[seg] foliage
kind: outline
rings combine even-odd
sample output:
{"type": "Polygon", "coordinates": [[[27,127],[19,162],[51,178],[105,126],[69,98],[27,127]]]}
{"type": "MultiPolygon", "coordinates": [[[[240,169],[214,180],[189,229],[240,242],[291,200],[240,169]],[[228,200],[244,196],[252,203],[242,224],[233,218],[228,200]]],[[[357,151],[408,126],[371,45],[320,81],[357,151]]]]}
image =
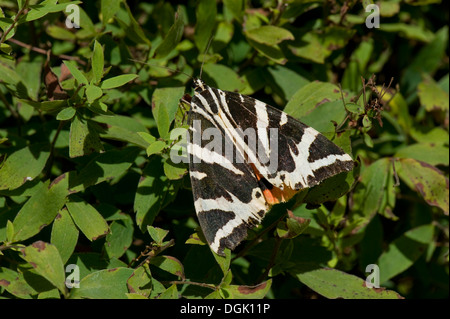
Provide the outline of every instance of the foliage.
{"type": "Polygon", "coordinates": [[[379,28],[368,28],[365,22],[368,15],[360,1],[245,0],[153,1],[147,2],[112,0],[90,1],[1,1],[0,20],[0,297],[18,298],[281,298],[322,296],[328,298],[351,298],[448,297],[448,215],[449,211],[448,152],[449,77],[448,72],[448,3],[437,1],[381,1],[379,28]],[[225,90],[242,92],[284,109],[291,115],[317,129],[353,155],[359,164],[351,174],[336,176],[291,202],[274,206],[261,226],[249,232],[248,240],[224,257],[213,254],[205,243],[197,223],[186,165],[172,162],[169,153],[178,140],[185,115],[177,102],[188,92],[189,77],[201,75],[206,84],[225,90]],[[378,264],[382,289],[366,287],[367,265],[378,264]],[[75,274],[70,265],[79,266],[79,288],[65,288],[75,274]]]}

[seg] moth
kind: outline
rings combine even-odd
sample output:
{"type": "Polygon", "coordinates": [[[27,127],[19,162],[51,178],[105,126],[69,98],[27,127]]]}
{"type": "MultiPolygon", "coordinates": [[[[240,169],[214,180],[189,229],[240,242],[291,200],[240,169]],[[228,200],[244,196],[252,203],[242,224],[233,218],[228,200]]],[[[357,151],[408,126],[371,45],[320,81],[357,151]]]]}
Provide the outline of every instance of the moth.
{"type": "Polygon", "coordinates": [[[339,173],[351,171],[354,165],[353,159],[340,148],[317,131],[275,108],[254,98],[237,93],[224,91],[209,86],[199,79],[194,79],[194,95],[190,100],[190,110],[188,116],[189,131],[187,146],[187,152],[189,156],[189,169],[196,213],[205,238],[213,251],[220,255],[224,255],[224,248],[234,249],[247,235],[247,229],[258,225],[272,205],[288,200],[301,190],[312,187],[339,173]]]}

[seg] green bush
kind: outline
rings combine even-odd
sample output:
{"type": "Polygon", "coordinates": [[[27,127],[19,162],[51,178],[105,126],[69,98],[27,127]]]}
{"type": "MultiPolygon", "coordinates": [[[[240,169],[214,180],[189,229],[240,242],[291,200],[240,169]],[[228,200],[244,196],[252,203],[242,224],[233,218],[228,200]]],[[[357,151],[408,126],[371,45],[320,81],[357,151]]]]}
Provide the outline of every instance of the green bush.
{"type": "Polygon", "coordinates": [[[437,0],[383,1],[369,12],[364,11],[371,1],[297,0],[150,1],[146,2],[114,0],[88,1],[0,1],[0,297],[8,298],[343,298],[448,298],[449,131],[448,3],[437,0]],[[277,107],[316,129],[350,153],[358,164],[351,174],[337,176],[312,189],[300,199],[274,206],[261,225],[249,232],[248,239],[224,257],[214,254],[204,242],[195,214],[187,166],[173,163],[168,154],[177,140],[174,135],[185,123],[185,108],[178,105],[185,93],[192,93],[189,83],[201,74],[207,85],[252,96],[277,107]],[[378,274],[382,289],[368,288],[365,278],[378,274]],[[68,289],[64,281],[73,282],[79,274],[79,288],[68,289]],[[379,8],[379,28],[371,27],[379,8]]]}

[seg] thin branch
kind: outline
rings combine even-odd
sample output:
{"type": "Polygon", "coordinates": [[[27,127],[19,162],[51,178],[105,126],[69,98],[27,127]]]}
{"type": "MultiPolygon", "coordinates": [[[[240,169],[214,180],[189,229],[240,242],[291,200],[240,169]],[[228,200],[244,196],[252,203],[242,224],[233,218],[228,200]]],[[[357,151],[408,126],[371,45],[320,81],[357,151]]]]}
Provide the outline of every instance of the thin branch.
{"type": "Polygon", "coordinates": [[[9,28],[4,32],[0,40],[0,44],[4,42],[7,36],[15,26],[19,19],[22,14],[28,7],[29,0],[26,0],[25,4],[23,6],[16,15],[13,22],[9,28]]]}
{"type": "MultiPolygon", "coordinates": [[[[27,44],[16,39],[11,38],[6,41],[8,41],[17,45],[28,49],[35,52],[45,55],[47,55],[50,50],[47,50],[27,44]]],[[[65,60],[73,60],[77,62],[82,65],[86,65],[87,63],[79,58],[80,57],[75,57],[63,54],[59,55],[56,55],[50,52],[51,55],[58,58],[65,60]]]]}

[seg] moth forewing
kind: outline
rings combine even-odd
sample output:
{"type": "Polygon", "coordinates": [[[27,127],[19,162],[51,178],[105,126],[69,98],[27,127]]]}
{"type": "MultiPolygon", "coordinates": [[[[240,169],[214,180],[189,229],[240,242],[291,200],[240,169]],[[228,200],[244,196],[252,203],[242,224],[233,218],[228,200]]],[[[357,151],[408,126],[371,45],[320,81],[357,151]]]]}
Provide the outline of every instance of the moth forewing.
{"type": "Polygon", "coordinates": [[[237,93],[224,91],[207,86],[202,80],[194,79],[195,93],[190,102],[188,151],[190,160],[189,167],[196,212],[206,239],[213,251],[222,255],[225,247],[233,249],[247,236],[247,228],[259,224],[271,205],[288,200],[301,190],[317,185],[323,181],[342,172],[347,172],[353,169],[353,161],[349,155],[316,130],[296,120],[285,113],[258,100],[237,93]]]}

